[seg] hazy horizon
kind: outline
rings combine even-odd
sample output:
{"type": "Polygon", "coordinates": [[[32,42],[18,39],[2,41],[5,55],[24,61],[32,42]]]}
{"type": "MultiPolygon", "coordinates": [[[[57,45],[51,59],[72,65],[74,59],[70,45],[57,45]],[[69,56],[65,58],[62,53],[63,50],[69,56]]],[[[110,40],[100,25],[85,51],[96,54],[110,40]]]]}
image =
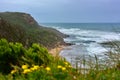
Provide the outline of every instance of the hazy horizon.
{"type": "MultiPolygon", "coordinates": [[[[41,22],[44,23],[49,23],[47,24],[52,23],[63,23],[68,24],[66,23],[75,24],[120,24],[120,22],[41,22]]],[[[41,23],[40,21],[39,23],[41,23]]]]}
{"type": "Polygon", "coordinates": [[[23,0],[19,0],[11,1],[7,0],[3,0],[1,1],[0,2],[0,12],[4,12],[8,11],[11,12],[23,12],[31,14],[38,22],[43,23],[120,23],[120,1],[118,0],[31,0],[27,1],[23,0]]]}

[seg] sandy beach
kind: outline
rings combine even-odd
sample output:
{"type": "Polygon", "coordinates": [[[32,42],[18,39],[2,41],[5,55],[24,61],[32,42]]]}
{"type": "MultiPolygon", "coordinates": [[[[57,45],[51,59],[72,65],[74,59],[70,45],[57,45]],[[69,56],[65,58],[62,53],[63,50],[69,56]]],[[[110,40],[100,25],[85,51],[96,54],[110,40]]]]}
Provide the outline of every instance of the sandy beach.
{"type": "Polygon", "coordinates": [[[65,47],[65,45],[61,45],[57,47],[50,50],[49,49],[49,53],[53,55],[54,56],[59,56],[60,51],[64,49],[65,47]]]}

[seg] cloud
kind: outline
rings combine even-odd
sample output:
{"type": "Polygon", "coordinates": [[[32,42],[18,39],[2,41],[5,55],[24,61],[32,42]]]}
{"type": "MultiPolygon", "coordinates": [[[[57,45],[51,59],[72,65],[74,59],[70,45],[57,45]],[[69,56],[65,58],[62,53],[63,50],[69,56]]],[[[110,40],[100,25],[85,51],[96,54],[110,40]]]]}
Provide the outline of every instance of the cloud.
{"type": "Polygon", "coordinates": [[[95,21],[99,21],[99,19],[97,18],[101,18],[100,22],[101,21],[106,21],[103,19],[109,20],[114,18],[112,17],[115,17],[114,20],[120,17],[120,4],[120,0],[10,0],[1,0],[0,3],[0,11],[13,11],[26,12],[31,14],[36,17],[34,18],[39,18],[40,16],[40,21],[44,21],[42,22],[49,21],[63,21],[61,22],[68,21],[84,21],[82,20],[90,21],[94,20],[95,21]]]}
{"type": "Polygon", "coordinates": [[[17,5],[15,4],[19,5],[28,6],[34,6],[32,7],[37,6],[51,6],[49,5],[53,6],[57,6],[63,4],[65,4],[71,1],[67,0],[10,0],[12,1],[8,0],[4,0],[0,2],[0,5],[2,3],[6,4],[4,3],[11,5],[17,5]]]}

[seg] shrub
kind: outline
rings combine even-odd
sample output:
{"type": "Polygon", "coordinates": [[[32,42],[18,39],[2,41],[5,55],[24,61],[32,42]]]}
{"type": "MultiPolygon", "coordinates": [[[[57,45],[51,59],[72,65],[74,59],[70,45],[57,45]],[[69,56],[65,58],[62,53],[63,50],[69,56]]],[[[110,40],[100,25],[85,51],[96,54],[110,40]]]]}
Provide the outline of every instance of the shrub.
{"type": "Polygon", "coordinates": [[[19,67],[24,64],[28,64],[30,65],[35,64],[39,65],[43,64],[47,64],[46,65],[51,61],[52,57],[48,52],[47,49],[37,44],[34,44],[30,47],[28,49],[24,48],[22,44],[21,43],[17,43],[9,42],[5,39],[1,39],[0,42],[0,72],[5,73],[9,73],[13,68],[13,66],[17,66],[19,67]]]}
{"type": "Polygon", "coordinates": [[[14,65],[19,65],[19,61],[21,57],[24,53],[25,50],[24,49],[22,45],[23,44],[17,43],[13,44],[15,43],[8,43],[8,41],[4,39],[1,39],[0,42],[0,63],[1,67],[0,65],[0,71],[4,73],[6,73],[10,72],[11,68],[12,70],[11,64],[14,65]]]}
{"type": "Polygon", "coordinates": [[[25,56],[30,62],[29,61],[30,65],[35,64],[41,65],[42,64],[49,64],[52,60],[52,56],[48,53],[47,49],[43,47],[38,44],[35,44],[35,43],[31,46],[33,47],[30,47],[27,51],[25,56]]]}

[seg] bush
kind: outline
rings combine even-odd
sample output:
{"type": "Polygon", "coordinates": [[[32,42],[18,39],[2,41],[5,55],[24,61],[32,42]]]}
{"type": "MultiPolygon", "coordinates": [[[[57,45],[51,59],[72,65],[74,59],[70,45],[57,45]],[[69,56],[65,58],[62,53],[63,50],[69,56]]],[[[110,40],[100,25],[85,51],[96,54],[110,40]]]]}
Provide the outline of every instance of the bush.
{"type": "Polygon", "coordinates": [[[41,65],[42,64],[46,64],[46,65],[50,63],[52,60],[52,56],[48,53],[47,49],[43,47],[38,44],[33,43],[35,44],[31,45],[33,46],[31,47],[27,50],[25,57],[27,58],[27,60],[31,61],[29,63],[30,65],[35,64],[41,65]]]}
{"type": "Polygon", "coordinates": [[[28,65],[36,64],[38,65],[45,64],[47,65],[51,60],[52,58],[50,54],[48,53],[47,49],[37,44],[33,44],[32,47],[28,48],[29,49],[24,48],[22,44],[21,43],[17,43],[9,42],[5,39],[1,39],[0,42],[0,72],[5,73],[5,74],[10,72],[13,68],[13,66],[17,66],[19,67],[24,64],[30,64],[28,65]]]}

